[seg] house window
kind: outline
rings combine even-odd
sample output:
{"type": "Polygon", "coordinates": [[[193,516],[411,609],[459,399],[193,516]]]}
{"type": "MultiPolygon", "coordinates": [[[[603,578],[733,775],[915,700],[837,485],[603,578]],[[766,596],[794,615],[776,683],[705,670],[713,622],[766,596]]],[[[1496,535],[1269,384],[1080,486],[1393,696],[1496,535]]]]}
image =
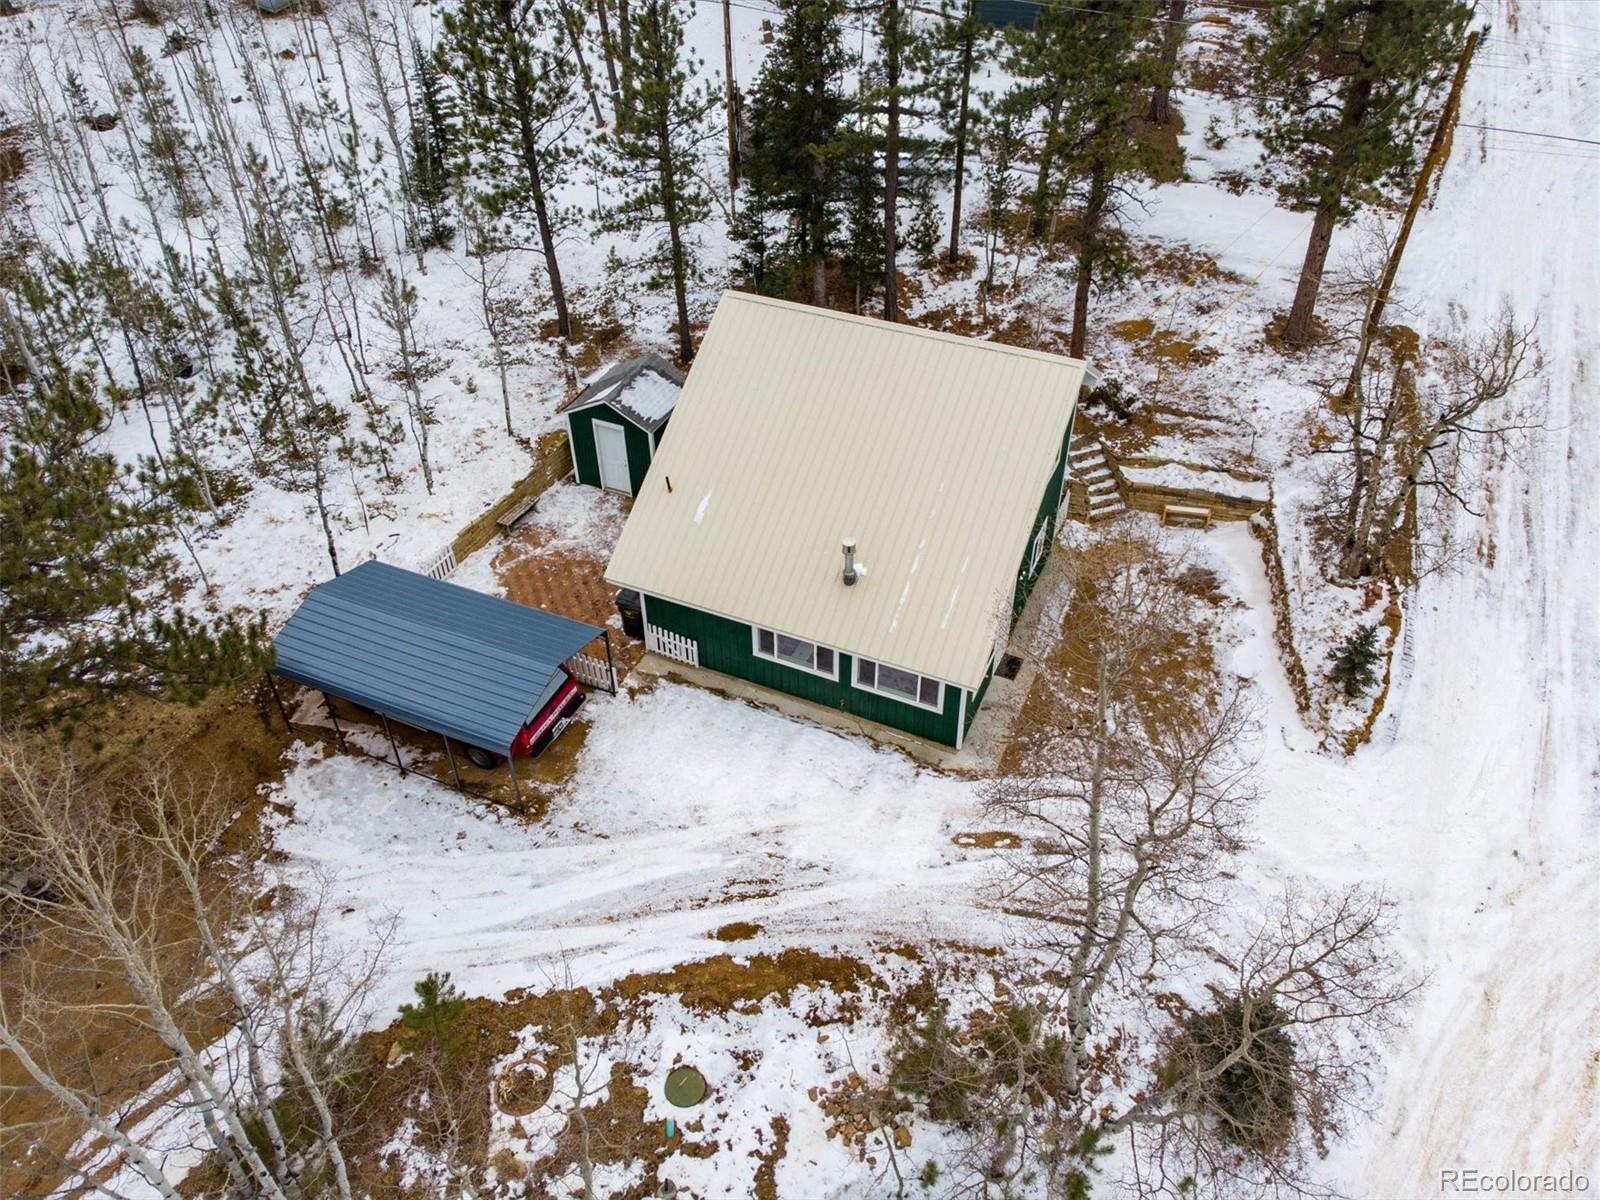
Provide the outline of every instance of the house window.
{"type": "Polygon", "coordinates": [[[855,661],[855,686],[935,711],[943,710],[942,685],[940,681],[889,665],[858,657],[855,661]]]}
{"type": "Polygon", "coordinates": [[[837,679],[836,655],[833,649],[758,626],[755,630],[755,655],[832,679],[837,679]]]}

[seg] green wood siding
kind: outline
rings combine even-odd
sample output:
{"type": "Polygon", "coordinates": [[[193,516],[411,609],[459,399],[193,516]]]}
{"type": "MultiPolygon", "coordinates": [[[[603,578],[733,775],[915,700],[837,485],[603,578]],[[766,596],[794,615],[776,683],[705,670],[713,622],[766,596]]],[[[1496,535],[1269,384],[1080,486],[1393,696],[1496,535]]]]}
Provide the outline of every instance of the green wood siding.
{"type": "Polygon", "coordinates": [[[1017,620],[1048,560],[1054,541],[1062,498],[1062,491],[1072,435],[1072,421],[1070,421],[1060,448],[1058,461],[1043,495],[1019,566],[1012,611],[1012,623],[1017,620]],[[1028,569],[1032,546],[1041,528],[1047,529],[1044,550],[1031,574],[1028,569]]]}
{"type": "Polygon", "coordinates": [[[969,731],[994,676],[993,666],[986,673],[984,678],[978,689],[973,695],[968,705],[965,720],[965,731],[969,731]]]}
{"type": "Polygon", "coordinates": [[[571,435],[572,451],[577,482],[600,488],[601,482],[593,426],[594,421],[603,421],[622,427],[625,434],[631,489],[636,496],[641,488],[653,455],[651,435],[606,405],[598,404],[571,411],[567,414],[571,435]]]}
{"type": "Polygon", "coordinates": [[[945,685],[943,711],[938,713],[857,688],[848,682],[854,670],[853,655],[838,653],[838,679],[832,680],[754,655],[752,626],[647,594],[644,602],[648,623],[696,640],[701,666],[950,746],[955,746],[961,717],[961,688],[945,685]]]}

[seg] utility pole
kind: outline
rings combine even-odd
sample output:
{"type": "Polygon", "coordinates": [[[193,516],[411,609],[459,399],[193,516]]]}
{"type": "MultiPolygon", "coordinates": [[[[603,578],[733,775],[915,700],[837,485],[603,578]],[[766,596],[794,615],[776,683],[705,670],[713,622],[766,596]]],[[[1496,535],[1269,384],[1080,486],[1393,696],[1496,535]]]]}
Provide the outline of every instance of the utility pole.
{"type": "Polygon", "coordinates": [[[729,215],[731,220],[736,213],[736,195],[740,171],[738,144],[738,125],[736,91],[734,81],[731,39],[731,0],[722,0],[725,64],[726,105],[728,129],[728,176],[730,191],[729,215]]]}
{"type": "Polygon", "coordinates": [[[1349,405],[1357,394],[1371,345],[1381,326],[1382,319],[1414,222],[1435,178],[1442,169],[1460,113],[1460,98],[1472,57],[1480,39],[1480,31],[1475,29],[1468,34],[1441,117],[1418,175],[1411,198],[1368,311],[1358,344],[1357,354],[1340,402],[1349,405]]]}

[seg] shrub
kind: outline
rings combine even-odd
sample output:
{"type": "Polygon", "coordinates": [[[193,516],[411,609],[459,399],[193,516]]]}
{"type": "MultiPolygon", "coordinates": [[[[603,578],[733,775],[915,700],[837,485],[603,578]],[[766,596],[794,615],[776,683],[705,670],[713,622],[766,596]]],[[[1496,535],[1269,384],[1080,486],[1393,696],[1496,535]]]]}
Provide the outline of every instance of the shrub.
{"type": "Polygon", "coordinates": [[[406,1039],[407,1047],[413,1051],[435,1051],[447,1062],[458,1060],[465,1048],[468,1031],[465,1024],[466,1000],[450,981],[449,973],[430,972],[413,986],[418,1002],[401,1004],[400,1009],[401,1024],[408,1032],[406,1039]]]}
{"type": "Polygon", "coordinates": [[[1271,1158],[1280,1153],[1292,1134],[1296,1110],[1295,1046],[1283,1028],[1285,1015],[1270,1002],[1256,1003],[1247,1014],[1242,998],[1232,998],[1215,1008],[1192,1016],[1186,1025],[1178,1053],[1177,1073],[1205,1074],[1245,1046],[1245,1053],[1205,1083],[1202,1099],[1222,1138],[1244,1149],[1271,1158]]]}
{"type": "Polygon", "coordinates": [[[1329,655],[1333,663],[1329,677],[1341,687],[1347,697],[1354,698],[1364,694],[1376,680],[1380,655],[1377,644],[1378,625],[1360,627],[1349,635],[1339,647],[1329,655]]]}

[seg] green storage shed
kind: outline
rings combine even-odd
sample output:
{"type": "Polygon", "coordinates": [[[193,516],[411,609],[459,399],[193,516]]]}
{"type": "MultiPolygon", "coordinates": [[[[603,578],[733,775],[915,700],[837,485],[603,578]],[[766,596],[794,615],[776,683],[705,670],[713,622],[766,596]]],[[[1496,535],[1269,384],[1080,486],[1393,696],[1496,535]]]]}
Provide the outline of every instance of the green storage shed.
{"type": "Polygon", "coordinates": [[[656,354],[645,354],[615,365],[582,391],[564,410],[575,478],[579,483],[631,495],[638,494],[674,408],[685,376],[666,360],[656,354]]]}

